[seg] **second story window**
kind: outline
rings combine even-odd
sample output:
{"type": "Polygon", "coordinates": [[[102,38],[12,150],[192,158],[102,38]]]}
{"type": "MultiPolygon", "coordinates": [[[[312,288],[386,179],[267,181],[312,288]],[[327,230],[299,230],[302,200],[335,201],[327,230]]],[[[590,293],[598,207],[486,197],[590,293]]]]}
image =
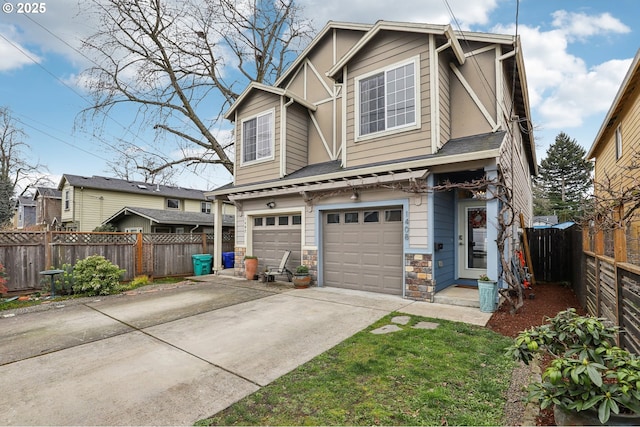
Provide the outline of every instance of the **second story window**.
{"type": "Polygon", "coordinates": [[[166,199],[166,207],[167,209],[176,210],[180,209],[180,200],[178,199],[166,199]]]}
{"type": "Polygon", "coordinates": [[[416,71],[418,60],[417,58],[407,63],[393,65],[389,68],[363,77],[356,80],[358,103],[357,101],[358,136],[365,136],[379,132],[409,127],[417,124],[417,111],[418,86],[416,71]]]}
{"type": "Polygon", "coordinates": [[[70,191],[68,190],[65,191],[64,202],[64,208],[65,210],[69,210],[70,208],[70,191]]]}
{"type": "Polygon", "coordinates": [[[242,121],[242,162],[247,163],[260,160],[273,158],[274,136],[274,112],[270,111],[249,119],[242,121]]]}
{"type": "Polygon", "coordinates": [[[201,212],[203,213],[210,214],[212,206],[210,202],[201,202],[201,212]]]}

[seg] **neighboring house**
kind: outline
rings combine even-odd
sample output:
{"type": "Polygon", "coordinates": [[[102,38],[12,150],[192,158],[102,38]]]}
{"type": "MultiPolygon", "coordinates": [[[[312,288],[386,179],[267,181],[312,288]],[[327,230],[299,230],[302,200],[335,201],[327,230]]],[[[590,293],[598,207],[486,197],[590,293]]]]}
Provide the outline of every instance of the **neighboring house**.
{"type": "Polygon", "coordinates": [[[235,124],[236,149],[234,182],[206,194],[236,203],[236,268],[245,254],[258,256],[261,267],[277,265],[285,249],[292,250],[290,270],[299,264],[308,265],[319,286],[331,286],[400,295],[414,299],[432,301],[435,292],[456,284],[475,285],[478,277],[485,272],[495,279],[500,276],[496,239],[500,203],[495,199],[484,199],[483,194],[455,188],[436,192],[428,190],[439,184],[465,182],[504,174],[513,193],[512,203],[530,225],[532,214],[531,175],[537,172],[523,58],[519,39],[515,36],[453,31],[451,26],[379,21],[374,25],[329,22],[273,87],[252,82],[225,115],[235,124]]]}
{"type": "Polygon", "coordinates": [[[145,210],[150,209],[157,211],[164,211],[172,217],[171,222],[149,224],[150,230],[145,229],[144,223],[131,223],[124,221],[124,227],[118,231],[137,231],[141,230],[153,232],[191,232],[195,225],[191,220],[194,213],[201,214],[198,218],[198,232],[213,232],[214,215],[211,210],[212,205],[201,190],[192,189],[96,176],[88,177],[64,174],[58,187],[62,195],[61,224],[63,229],[71,231],[92,231],[120,213],[126,216],[124,208],[145,210]],[[182,215],[186,216],[184,223],[174,221],[182,215]]]}
{"type": "MultiPolygon", "coordinates": [[[[212,233],[212,216],[211,209],[206,212],[191,212],[175,211],[163,209],[155,209],[131,207],[124,207],[113,215],[105,220],[102,224],[111,224],[117,227],[119,231],[150,233],[150,232],[175,233],[198,233],[205,232],[212,233]]],[[[226,233],[234,229],[235,221],[234,215],[228,214],[223,214],[223,232],[226,233]]],[[[231,205],[227,205],[227,211],[233,211],[235,208],[231,205]]]]}
{"type": "MultiPolygon", "coordinates": [[[[594,193],[596,198],[607,204],[606,210],[621,216],[627,215],[629,209],[636,209],[640,200],[636,189],[640,186],[640,49],[636,54],[627,73],[588,153],[586,158],[594,161],[594,193]],[[610,206],[618,206],[617,212],[610,206]]],[[[628,261],[640,265],[640,219],[637,211],[628,222],[625,230],[628,250],[619,250],[616,256],[616,261],[626,261],[628,251],[633,257],[628,261]]],[[[613,258],[614,247],[611,243],[602,248],[597,248],[596,253],[605,254],[613,258]]],[[[609,236],[612,241],[612,230],[605,230],[609,236]]],[[[617,224],[617,218],[610,218],[617,224]]]]}
{"type": "Polygon", "coordinates": [[[20,196],[16,199],[14,219],[14,228],[22,230],[23,229],[33,228],[36,223],[36,204],[33,199],[33,197],[29,195],[30,196],[20,196]]]}
{"type": "Polygon", "coordinates": [[[534,216],[532,221],[532,225],[535,229],[537,227],[542,228],[546,228],[558,224],[558,219],[557,215],[547,215],[545,216],[534,216]]]}
{"type": "Polygon", "coordinates": [[[37,187],[33,197],[36,205],[36,225],[41,229],[46,231],[57,229],[60,223],[61,207],[61,191],[56,188],[42,187],[37,187]]]}

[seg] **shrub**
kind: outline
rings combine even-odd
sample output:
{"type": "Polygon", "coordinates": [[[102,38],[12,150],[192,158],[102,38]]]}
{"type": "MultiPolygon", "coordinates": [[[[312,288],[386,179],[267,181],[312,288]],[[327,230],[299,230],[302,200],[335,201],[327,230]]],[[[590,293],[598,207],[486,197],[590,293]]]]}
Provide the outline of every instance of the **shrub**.
{"type": "Polygon", "coordinates": [[[7,282],[7,277],[4,265],[0,263],[0,297],[4,294],[8,293],[8,288],[6,285],[8,281],[7,282]]]}
{"type": "MultiPolygon", "coordinates": [[[[60,275],[56,276],[54,282],[56,289],[56,293],[60,294],[61,293],[69,294],[72,292],[74,283],[73,270],[73,265],[65,263],[61,266],[60,270],[65,271],[60,275]]],[[[56,269],[54,266],[50,269],[56,269]]],[[[49,283],[46,284],[50,287],[49,283]]],[[[44,289],[47,286],[43,286],[44,289]]]]}
{"type": "Polygon", "coordinates": [[[136,276],[129,284],[129,288],[133,289],[136,288],[144,286],[149,285],[151,282],[150,278],[146,275],[142,275],[140,276],[136,276]]]}
{"type": "Polygon", "coordinates": [[[94,255],[77,262],[73,270],[73,274],[74,280],[73,289],[75,293],[85,293],[89,295],[106,295],[116,292],[120,286],[120,279],[125,270],[121,269],[100,255],[94,255]]]}

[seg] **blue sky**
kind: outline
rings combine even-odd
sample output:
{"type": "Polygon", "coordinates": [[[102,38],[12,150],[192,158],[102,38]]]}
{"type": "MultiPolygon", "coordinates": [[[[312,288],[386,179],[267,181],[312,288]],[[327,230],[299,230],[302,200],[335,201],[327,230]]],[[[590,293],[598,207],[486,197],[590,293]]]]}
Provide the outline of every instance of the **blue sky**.
{"type": "MultiPolygon", "coordinates": [[[[559,132],[563,131],[589,149],[634,56],[640,47],[640,29],[637,25],[640,14],[640,0],[520,0],[517,29],[522,40],[539,161],[545,156],[546,150],[559,132]]],[[[87,61],[74,50],[92,30],[91,22],[78,18],[77,0],[53,0],[45,3],[46,13],[35,15],[0,12],[0,106],[9,107],[29,137],[25,140],[31,148],[30,156],[48,167],[51,178],[56,185],[63,173],[82,175],[109,175],[106,162],[115,158],[109,146],[119,139],[134,140],[141,146],[152,143],[150,134],[133,135],[126,130],[127,111],[112,115],[101,138],[94,137],[90,127],[77,128],[77,114],[89,105],[87,95],[76,83],[78,74],[87,67],[87,61]]],[[[404,0],[395,4],[383,0],[297,0],[318,31],[328,20],[371,23],[380,19],[440,24],[451,23],[456,29],[514,34],[516,30],[516,0],[404,0]]],[[[196,174],[184,171],[176,180],[180,186],[209,189],[228,183],[230,176],[220,168],[209,167],[196,174]]],[[[16,0],[0,1],[17,6],[16,0]]],[[[170,147],[160,147],[166,154],[171,152],[170,147]]]]}

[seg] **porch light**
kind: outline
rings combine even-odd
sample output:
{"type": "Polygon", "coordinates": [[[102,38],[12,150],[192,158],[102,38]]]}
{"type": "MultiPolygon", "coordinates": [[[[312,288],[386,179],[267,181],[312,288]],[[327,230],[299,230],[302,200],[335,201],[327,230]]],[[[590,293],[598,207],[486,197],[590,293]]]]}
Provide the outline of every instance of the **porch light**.
{"type": "Polygon", "coordinates": [[[353,190],[353,194],[350,196],[350,200],[354,201],[358,200],[359,196],[359,195],[356,190],[353,190]]]}
{"type": "Polygon", "coordinates": [[[276,204],[274,201],[271,201],[267,203],[266,206],[271,209],[275,208],[276,204]]]}

